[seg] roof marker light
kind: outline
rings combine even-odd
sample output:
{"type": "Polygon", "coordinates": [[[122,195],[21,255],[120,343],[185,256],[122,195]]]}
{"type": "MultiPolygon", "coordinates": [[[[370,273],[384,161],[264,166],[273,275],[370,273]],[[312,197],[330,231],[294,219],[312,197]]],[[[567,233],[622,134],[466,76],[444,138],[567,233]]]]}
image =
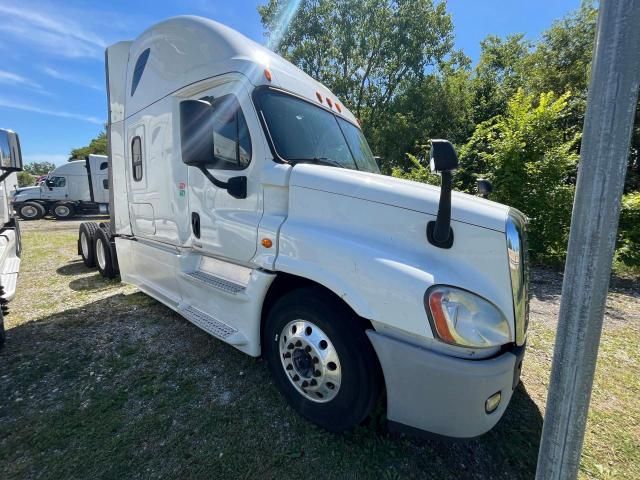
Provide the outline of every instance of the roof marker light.
{"type": "Polygon", "coordinates": [[[322,103],[323,101],[322,95],[318,92],[316,92],[316,96],[319,102],[322,103]]]}
{"type": "Polygon", "coordinates": [[[269,69],[265,69],[264,72],[265,77],[270,83],[272,79],[272,75],[269,69]]]}
{"type": "Polygon", "coordinates": [[[333,104],[332,100],[328,97],[327,96],[326,101],[329,107],[332,107],[333,105],[333,104]]]}
{"type": "Polygon", "coordinates": [[[336,102],[335,105],[335,106],[339,113],[340,112],[341,114],[341,108],[340,104],[336,102]]]}

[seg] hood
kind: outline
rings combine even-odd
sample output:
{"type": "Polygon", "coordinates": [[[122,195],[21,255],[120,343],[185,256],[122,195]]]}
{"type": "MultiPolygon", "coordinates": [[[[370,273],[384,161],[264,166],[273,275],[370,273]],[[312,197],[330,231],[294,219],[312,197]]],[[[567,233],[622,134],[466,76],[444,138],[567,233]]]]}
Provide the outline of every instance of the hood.
{"type": "MultiPolygon", "coordinates": [[[[440,198],[440,188],[435,186],[393,177],[353,170],[308,164],[299,164],[294,167],[290,179],[290,185],[338,194],[415,211],[436,216],[440,198]]],[[[457,221],[505,233],[505,228],[509,207],[505,205],[474,196],[458,192],[452,192],[452,221],[457,221]]]]}
{"type": "Polygon", "coordinates": [[[40,198],[40,190],[41,192],[40,186],[31,186],[29,187],[22,187],[17,189],[14,193],[14,198],[25,199],[36,198],[40,198]]]}

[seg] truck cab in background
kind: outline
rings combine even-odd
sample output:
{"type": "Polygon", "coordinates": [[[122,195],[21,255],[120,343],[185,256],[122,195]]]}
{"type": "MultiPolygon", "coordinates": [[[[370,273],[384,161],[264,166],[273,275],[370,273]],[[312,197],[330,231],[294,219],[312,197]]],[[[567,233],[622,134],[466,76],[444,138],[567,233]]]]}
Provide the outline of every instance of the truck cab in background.
{"type": "Polygon", "coordinates": [[[42,218],[48,213],[59,219],[67,219],[78,215],[107,214],[109,201],[108,166],[108,157],[101,155],[95,155],[91,154],[84,160],[71,161],[58,167],[49,173],[44,180],[37,186],[18,188],[14,194],[14,207],[19,216],[25,220],[34,220],[42,218]]]}
{"type": "Polygon", "coordinates": [[[77,246],[87,266],[97,265],[104,276],[119,276],[219,339],[252,356],[263,356],[282,395],[301,415],[333,432],[353,428],[370,414],[383,388],[387,395],[387,419],[393,427],[417,429],[454,437],[474,437],[491,429],[503,415],[519,379],[527,331],[528,305],[525,218],[513,208],[451,190],[451,171],[458,164],[454,149],[447,141],[432,141],[432,168],[442,174],[442,188],[381,175],[356,118],[329,89],[277,55],[227,27],[200,17],[175,17],[151,27],[135,40],[118,43],[106,49],[111,218],[109,224],[82,223],[77,246]]]}
{"type": "Polygon", "coordinates": [[[5,345],[4,317],[8,312],[8,303],[14,298],[17,285],[17,279],[20,265],[21,245],[21,239],[18,219],[14,216],[12,202],[12,191],[17,185],[17,172],[22,171],[22,159],[18,135],[10,130],[0,129],[0,349],[5,345]]]}

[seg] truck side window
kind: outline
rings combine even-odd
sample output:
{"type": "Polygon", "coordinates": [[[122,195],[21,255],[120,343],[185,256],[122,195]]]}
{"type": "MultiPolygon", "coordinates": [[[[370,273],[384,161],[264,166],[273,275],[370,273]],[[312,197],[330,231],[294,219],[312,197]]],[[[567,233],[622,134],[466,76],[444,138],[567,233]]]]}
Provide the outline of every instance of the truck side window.
{"type": "Polygon", "coordinates": [[[150,52],[150,48],[146,48],[139,56],[136,62],[132,78],[131,96],[133,96],[139,83],[146,65],[150,52]]]}
{"type": "Polygon", "coordinates": [[[132,140],[131,148],[132,168],[133,179],[136,181],[140,181],[143,177],[142,154],[141,137],[135,136],[132,140]]]}
{"type": "Polygon", "coordinates": [[[214,109],[213,137],[215,157],[214,168],[233,170],[241,170],[247,167],[251,160],[252,149],[250,136],[244,115],[237,100],[234,95],[228,94],[215,99],[212,105],[214,109]]]}
{"type": "Polygon", "coordinates": [[[54,187],[65,187],[66,185],[66,177],[54,176],[49,178],[49,186],[54,187]]]}

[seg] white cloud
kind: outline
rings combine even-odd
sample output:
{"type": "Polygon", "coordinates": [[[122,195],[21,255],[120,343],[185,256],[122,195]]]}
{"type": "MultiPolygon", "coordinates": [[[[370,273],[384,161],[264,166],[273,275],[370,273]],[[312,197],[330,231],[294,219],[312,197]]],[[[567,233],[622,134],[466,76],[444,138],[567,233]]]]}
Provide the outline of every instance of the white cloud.
{"type": "Polygon", "coordinates": [[[53,116],[78,120],[100,125],[104,125],[105,121],[96,117],[57,110],[50,110],[27,104],[13,101],[0,97],[0,107],[21,110],[36,113],[53,116]]]}
{"type": "Polygon", "coordinates": [[[90,57],[102,60],[107,42],[93,31],[84,27],[72,20],[77,17],[60,5],[52,6],[56,11],[48,11],[42,6],[24,6],[23,2],[20,6],[0,4],[0,14],[2,18],[0,25],[0,31],[4,32],[4,37],[11,36],[23,43],[27,43],[45,50],[49,53],[72,58],[90,57]]]}
{"type": "Polygon", "coordinates": [[[0,70],[0,83],[3,83],[13,85],[20,85],[25,86],[36,89],[42,89],[41,85],[22,76],[18,74],[8,71],[0,70]]]}
{"type": "Polygon", "coordinates": [[[100,91],[104,90],[104,87],[88,79],[78,75],[62,72],[50,67],[42,67],[43,72],[51,77],[71,83],[83,86],[92,89],[100,91]]]}
{"type": "Polygon", "coordinates": [[[34,162],[50,162],[56,165],[67,163],[69,156],[68,154],[53,154],[49,153],[39,154],[35,154],[23,155],[23,163],[26,164],[34,162]]]}

